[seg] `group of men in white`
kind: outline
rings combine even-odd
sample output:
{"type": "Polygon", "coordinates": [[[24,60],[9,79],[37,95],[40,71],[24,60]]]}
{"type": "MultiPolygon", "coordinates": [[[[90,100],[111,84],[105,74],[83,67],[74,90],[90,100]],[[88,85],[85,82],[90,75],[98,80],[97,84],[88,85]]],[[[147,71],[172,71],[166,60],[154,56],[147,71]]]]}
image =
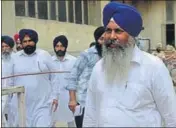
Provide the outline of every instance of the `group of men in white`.
{"type": "MultiPolygon", "coordinates": [[[[38,35],[36,31],[31,29],[21,29],[18,34],[14,36],[18,52],[13,52],[14,40],[8,36],[1,36],[2,62],[2,77],[13,76],[21,74],[29,74],[33,73],[33,75],[28,75],[12,77],[7,79],[2,79],[2,87],[23,85],[25,88],[25,93],[26,127],[52,127],[56,126],[56,122],[66,122],[69,127],[130,127],[159,127],[163,126],[170,127],[176,127],[176,96],[171,77],[168,70],[164,64],[159,58],[140,50],[136,45],[137,37],[143,28],[143,23],[141,15],[137,9],[129,5],[117,2],[109,2],[103,9],[103,26],[98,27],[94,32],[95,45],[82,52],[77,58],[67,53],[68,41],[67,36],[61,35],[54,38],[53,43],[53,49],[56,55],[52,56],[46,51],[37,48],[38,39],[38,35]],[[65,71],[60,74],[59,71],[65,71]],[[42,74],[35,74],[37,73],[44,73],[42,74]]],[[[2,98],[3,114],[7,114],[6,119],[10,126],[19,127],[19,121],[17,95],[13,94],[2,98]]]]}

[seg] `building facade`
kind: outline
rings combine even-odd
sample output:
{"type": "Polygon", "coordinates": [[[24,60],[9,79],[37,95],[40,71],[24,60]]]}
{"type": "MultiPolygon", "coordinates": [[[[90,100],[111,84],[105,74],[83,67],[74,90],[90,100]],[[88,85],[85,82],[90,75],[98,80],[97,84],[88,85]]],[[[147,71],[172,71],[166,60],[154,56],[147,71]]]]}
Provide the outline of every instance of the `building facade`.
{"type": "Polygon", "coordinates": [[[141,13],[144,21],[144,31],[142,31],[141,35],[150,39],[152,48],[154,49],[157,44],[158,43],[162,43],[164,48],[167,44],[169,44],[175,46],[176,46],[176,23],[176,1],[168,0],[145,0],[137,0],[133,2],[133,5],[136,6],[141,13]]]}
{"type": "MultiPolygon", "coordinates": [[[[72,0],[67,0],[63,1],[57,0],[50,0],[46,1],[36,0],[27,0],[25,1],[2,1],[2,34],[7,34],[12,36],[16,33],[23,28],[30,28],[34,29],[38,32],[39,36],[39,41],[38,46],[49,51],[53,51],[52,44],[53,39],[55,36],[63,34],[67,36],[69,40],[69,44],[68,51],[76,54],[85,49],[88,48],[90,43],[94,40],[93,36],[93,32],[96,28],[98,26],[102,25],[102,12],[103,8],[108,2],[112,0],[107,1],[87,0],[82,1],[72,0]]],[[[144,30],[142,31],[140,36],[150,39],[151,43],[151,48],[154,49],[157,43],[161,43],[164,45],[169,44],[176,45],[176,26],[175,28],[176,20],[176,1],[169,1],[139,0],[113,0],[130,4],[136,7],[141,12],[144,22],[144,30]]]]}
{"type": "Polygon", "coordinates": [[[101,11],[103,6],[101,1],[91,1],[87,0],[81,1],[71,0],[67,1],[53,0],[44,1],[38,0],[28,0],[24,1],[2,1],[2,33],[3,35],[7,34],[11,36],[18,32],[23,28],[29,28],[34,29],[38,32],[39,36],[39,41],[38,46],[49,51],[53,51],[52,42],[54,38],[59,35],[63,34],[67,36],[69,40],[69,44],[68,51],[73,53],[78,53],[83,50],[88,48],[90,43],[94,41],[93,33],[97,26],[101,26],[101,11]]]}

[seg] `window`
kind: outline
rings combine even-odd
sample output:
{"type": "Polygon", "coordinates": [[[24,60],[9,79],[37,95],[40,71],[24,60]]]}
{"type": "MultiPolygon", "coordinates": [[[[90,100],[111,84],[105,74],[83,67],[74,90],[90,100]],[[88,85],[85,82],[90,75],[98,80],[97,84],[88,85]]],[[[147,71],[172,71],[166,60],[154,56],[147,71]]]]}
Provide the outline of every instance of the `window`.
{"type": "Polygon", "coordinates": [[[88,1],[86,0],[83,1],[84,9],[84,24],[88,24],[88,1]]]}
{"type": "Polygon", "coordinates": [[[51,20],[56,20],[56,1],[55,0],[51,0],[50,3],[50,16],[51,20]]]}
{"type": "Polygon", "coordinates": [[[69,20],[68,21],[72,23],[74,22],[74,13],[73,6],[73,2],[74,1],[70,0],[68,2],[68,10],[69,20]]]}
{"type": "Polygon", "coordinates": [[[33,0],[28,0],[28,16],[31,17],[35,17],[35,1],[33,0]]]}
{"type": "Polygon", "coordinates": [[[47,1],[43,1],[39,0],[37,1],[38,3],[38,18],[41,19],[48,19],[48,14],[47,9],[48,11],[47,6],[47,1]]]}
{"type": "Polygon", "coordinates": [[[66,1],[61,0],[63,1],[59,0],[58,3],[58,9],[59,19],[58,17],[59,21],[66,22],[66,1]]]}
{"type": "MultiPolygon", "coordinates": [[[[57,20],[58,20],[62,22],[67,22],[79,24],[87,24],[92,23],[90,22],[95,19],[90,18],[89,20],[89,10],[92,4],[94,6],[98,3],[97,1],[79,0],[28,0],[24,1],[20,0],[15,0],[15,10],[16,16],[25,16],[42,19],[48,20],[46,19],[57,20]]],[[[93,14],[96,13],[94,10],[91,10],[93,14]]]]}
{"type": "Polygon", "coordinates": [[[75,23],[80,24],[82,24],[82,7],[81,2],[83,1],[79,0],[76,0],[75,3],[75,23]]]}
{"type": "MultiPolygon", "coordinates": [[[[125,0],[110,0],[110,2],[116,1],[117,2],[125,3],[125,0]]],[[[127,1],[128,0],[126,0],[126,1],[127,1]]],[[[132,0],[132,1],[133,1],[134,0],[132,0]]],[[[137,0],[135,0],[135,1],[136,1],[137,0]]]]}
{"type": "Polygon", "coordinates": [[[25,1],[15,1],[15,12],[16,16],[25,16],[25,1]]]}

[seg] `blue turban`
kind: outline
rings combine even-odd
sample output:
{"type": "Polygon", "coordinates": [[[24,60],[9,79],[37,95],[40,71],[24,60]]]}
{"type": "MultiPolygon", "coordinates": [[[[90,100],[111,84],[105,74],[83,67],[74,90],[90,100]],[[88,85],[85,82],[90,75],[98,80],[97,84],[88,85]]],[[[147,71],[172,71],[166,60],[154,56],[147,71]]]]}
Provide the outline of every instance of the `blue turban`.
{"type": "Polygon", "coordinates": [[[103,12],[103,23],[105,27],[107,26],[111,18],[113,18],[116,23],[117,24],[125,31],[129,34],[134,37],[138,36],[140,32],[143,28],[143,23],[141,15],[136,8],[133,7],[122,3],[116,2],[110,2],[104,7],[103,12]]]}
{"type": "Polygon", "coordinates": [[[37,43],[38,41],[38,35],[36,31],[31,29],[21,29],[19,32],[19,36],[21,43],[22,41],[26,35],[30,37],[33,42],[37,43]]]}
{"type": "Polygon", "coordinates": [[[9,36],[1,36],[1,44],[3,42],[10,46],[12,49],[14,46],[14,40],[9,36]]]}
{"type": "Polygon", "coordinates": [[[58,42],[62,42],[61,43],[67,50],[68,42],[68,41],[66,37],[67,36],[62,35],[55,37],[55,39],[53,41],[53,47],[55,47],[56,46],[58,42]]]}

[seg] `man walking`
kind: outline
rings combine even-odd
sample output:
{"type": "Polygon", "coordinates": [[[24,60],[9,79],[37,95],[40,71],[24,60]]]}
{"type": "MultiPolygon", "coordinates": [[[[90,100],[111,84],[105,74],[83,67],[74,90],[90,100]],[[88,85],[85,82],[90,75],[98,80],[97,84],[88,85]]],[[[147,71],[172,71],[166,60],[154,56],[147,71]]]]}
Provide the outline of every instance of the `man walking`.
{"type": "Polygon", "coordinates": [[[176,98],[171,77],[170,76],[169,72],[163,62],[158,58],[152,55],[142,51],[135,45],[136,41],[135,37],[137,37],[142,29],[142,18],[140,14],[137,9],[131,6],[124,4],[116,2],[110,2],[104,7],[103,12],[103,23],[106,28],[104,39],[105,37],[105,42],[103,46],[103,57],[95,66],[92,73],[89,84],[85,109],[84,127],[162,127],[162,123],[163,119],[166,127],[176,127],[176,98]]]}
{"type": "MultiPolygon", "coordinates": [[[[26,111],[26,127],[51,127],[52,124],[51,119],[51,107],[53,108],[52,111],[54,111],[57,109],[59,92],[58,89],[58,85],[59,87],[55,74],[35,74],[36,73],[40,73],[56,71],[57,69],[53,63],[52,58],[49,54],[49,53],[43,50],[39,49],[36,48],[38,40],[38,35],[36,31],[31,29],[22,29],[19,33],[19,37],[22,44],[23,50],[20,51],[15,54],[13,58],[13,75],[26,74],[33,74],[35,75],[27,75],[15,77],[13,80],[12,86],[16,86],[23,85],[25,88],[25,97],[26,105],[25,103],[26,111]]],[[[18,113],[17,99],[17,95],[13,95],[12,100],[11,108],[13,111],[14,118],[12,120],[15,126],[19,126],[18,113]]]]}
{"type": "MultiPolygon", "coordinates": [[[[61,73],[63,74],[58,74],[59,82],[60,82],[59,86],[60,90],[59,101],[60,103],[57,110],[54,113],[54,122],[66,122],[68,125],[68,127],[75,127],[75,123],[73,114],[68,107],[69,97],[69,93],[67,89],[66,91],[66,86],[68,83],[68,78],[69,74],[67,73],[61,73]]],[[[59,71],[71,71],[72,68],[76,60],[76,57],[72,56],[67,53],[68,41],[66,37],[67,36],[61,35],[56,37],[55,38],[53,41],[53,45],[55,54],[52,58],[56,66],[59,71]]],[[[55,126],[55,123],[54,124],[55,126]]]]}

